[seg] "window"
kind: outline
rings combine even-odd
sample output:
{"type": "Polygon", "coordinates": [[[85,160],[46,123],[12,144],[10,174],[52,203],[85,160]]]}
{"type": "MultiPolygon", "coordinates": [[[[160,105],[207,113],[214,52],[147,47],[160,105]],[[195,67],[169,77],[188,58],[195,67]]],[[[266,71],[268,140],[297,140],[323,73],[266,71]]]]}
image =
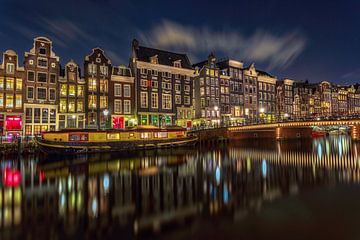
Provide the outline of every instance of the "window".
{"type": "Polygon", "coordinates": [[[151,83],[151,87],[154,88],[158,88],[158,81],[152,81],[151,83]]]}
{"type": "Polygon", "coordinates": [[[180,84],[175,84],[175,91],[181,91],[181,87],[180,84]]]}
{"type": "Polygon", "coordinates": [[[107,96],[100,96],[100,108],[107,108],[108,104],[107,103],[107,96]]]}
{"type": "Polygon", "coordinates": [[[140,95],[140,104],[142,108],[147,108],[148,106],[148,96],[147,92],[141,92],[140,95]]]}
{"type": "Polygon", "coordinates": [[[122,106],[121,102],[122,104],[121,100],[116,99],[115,101],[114,99],[114,112],[117,113],[121,113],[122,111],[122,106]]]}
{"type": "Polygon", "coordinates": [[[131,101],[129,100],[124,100],[124,113],[126,114],[130,114],[131,112],[131,101]]]}
{"type": "Polygon", "coordinates": [[[34,80],[35,76],[34,72],[30,71],[28,71],[27,74],[27,79],[28,81],[32,81],[32,83],[35,79],[34,80]]]}
{"type": "Polygon", "coordinates": [[[75,89],[75,85],[72,84],[70,85],[69,86],[69,96],[75,97],[76,90],[75,91],[76,87],[75,89]]]}
{"type": "Polygon", "coordinates": [[[141,73],[142,74],[147,74],[147,69],[143,68],[142,67],[140,71],[141,73]]]}
{"type": "Polygon", "coordinates": [[[88,73],[91,74],[96,74],[97,72],[97,65],[93,64],[89,64],[88,67],[88,73]]]}
{"type": "Polygon", "coordinates": [[[39,49],[39,54],[44,55],[46,55],[46,49],[42,47],[40,48],[39,49]]]}
{"type": "Polygon", "coordinates": [[[108,92],[108,81],[103,79],[104,80],[100,80],[100,92],[108,92]]]}
{"type": "Polygon", "coordinates": [[[70,112],[75,112],[75,99],[69,99],[68,110],[70,112]]]}
{"type": "Polygon", "coordinates": [[[16,78],[16,90],[22,90],[22,79],[18,78],[17,80],[16,78]]]}
{"type": "Polygon", "coordinates": [[[22,95],[20,94],[16,94],[16,108],[21,108],[22,106],[22,95]]]}
{"type": "Polygon", "coordinates": [[[77,96],[79,97],[83,97],[84,95],[84,86],[82,85],[78,85],[77,88],[77,96]]]}
{"type": "Polygon", "coordinates": [[[26,111],[25,109],[26,114],[25,119],[26,123],[32,123],[32,108],[26,108],[26,111]]]}
{"type": "Polygon", "coordinates": [[[158,76],[158,71],[156,70],[152,70],[152,75],[154,76],[158,76]]]}
{"type": "Polygon", "coordinates": [[[151,108],[156,108],[154,109],[158,108],[158,93],[151,93],[151,108]]]}
{"type": "Polygon", "coordinates": [[[53,100],[52,101],[56,100],[56,90],[54,89],[49,89],[49,100],[53,100]]]}
{"type": "Polygon", "coordinates": [[[190,97],[189,96],[185,96],[184,99],[184,104],[189,105],[190,103],[190,97]]]}
{"type": "Polygon", "coordinates": [[[40,108],[34,108],[34,122],[36,123],[40,123],[40,111],[41,113],[40,108]]]}
{"type": "Polygon", "coordinates": [[[38,58],[38,66],[41,67],[47,67],[48,66],[48,62],[47,59],[42,58],[38,58]]]}
{"type": "Polygon", "coordinates": [[[6,94],[6,108],[13,108],[14,97],[13,94],[6,94]]]}
{"type": "Polygon", "coordinates": [[[13,90],[14,88],[14,79],[12,78],[7,78],[6,83],[6,89],[9,90],[13,90]]]}
{"type": "Polygon", "coordinates": [[[56,83],[56,74],[50,74],[50,83],[56,83]]]}
{"type": "Polygon", "coordinates": [[[181,104],[181,95],[175,95],[175,104],[181,104]]]}
{"type": "Polygon", "coordinates": [[[141,79],[140,84],[141,87],[147,87],[147,82],[149,81],[145,79],[141,79]]]}
{"type": "Polygon", "coordinates": [[[15,65],[12,63],[7,63],[6,66],[6,73],[11,74],[13,74],[15,69],[15,65]]]}
{"type": "Polygon", "coordinates": [[[180,78],[180,74],[175,74],[175,79],[179,79],[180,78]]]}
{"type": "Polygon", "coordinates": [[[120,84],[115,84],[114,87],[114,95],[120,97],[122,92],[121,90],[121,86],[123,85],[120,84]]]}
{"type": "Polygon", "coordinates": [[[190,85],[184,85],[184,90],[185,92],[189,92],[190,90],[190,85]]]}
{"type": "Polygon", "coordinates": [[[4,89],[4,78],[2,77],[0,77],[0,89],[4,89]]]}
{"type": "Polygon", "coordinates": [[[179,61],[174,61],[174,67],[181,68],[181,62],[179,61]]]}
{"type": "Polygon", "coordinates": [[[171,109],[172,107],[171,99],[171,95],[169,94],[163,94],[162,97],[162,108],[165,109],[171,109]]]}
{"type": "Polygon", "coordinates": [[[37,81],[40,82],[46,82],[47,80],[47,78],[46,73],[38,73],[37,77],[37,81]]]}
{"type": "Polygon", "coordinates": [[[1,109],[4,105],[4,94],[2,93],[0,93],[0,107],[1,109]]]}
{"type": "Polygon", "coordinates": [[[49,116],[49,113],[48,108],[43,108],[42,111],[42,123],[48,123],[49,119],[48,120],[49,116]]]}
{"type": "Polygon", "coordinates": [[[89,81],[88,86],[88,90],[91,91],[96,91],[97,90],[96,87],[96,79],[94,78],[90,78],[89,81]]]}
{"type": "Polygon", "coordinates": [[[100,72],[102,75],[107,76],[108,74],[108,67],[106,66],[100,66],[100,72]]]}
{"type": "Polygon", "coordinates": [[[33,99],[34,97],[34,88],[32,87],[27,87],[27,99],[33,99]]]}
{"type": "Polygon", "coordinates": [[[91,108],[97,108],[96,99],[96,95],[89,95],[88,98],[88,107],[91,108]]]}
{"type": "Polygon", "coordinates": [[[37,99],[42,100],[46,100],[46,88],[37,88],[37,99]]]}
{"type": "Polygon", "coordinates": [[[77,112],[83,112],[84,110],[84,102],[81,100],[77,100],[77,112]]]}
{"type": "Polygon", "coordinates": [[[131,97],[130,90],[130,85],[124,85],[124,97],[131,97]]]}
{"type": "Polygon", "coordinates": [[[67,85],[65,84],[60,84],[60,96],[67,96],[67,85]]]}

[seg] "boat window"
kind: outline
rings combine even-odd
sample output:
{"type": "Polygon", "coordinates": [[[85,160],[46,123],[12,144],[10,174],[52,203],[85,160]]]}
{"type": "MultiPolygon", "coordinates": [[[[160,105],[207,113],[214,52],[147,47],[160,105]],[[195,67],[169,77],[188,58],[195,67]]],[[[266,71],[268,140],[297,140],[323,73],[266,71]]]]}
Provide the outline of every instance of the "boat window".
{"type": "Polygon", "coordinates": [[[112,140],[116,140],[120,139],[120,134],[118,133],[108,133],[107,135],[107,139],[112,140]]]}
{"type": "Polygon", "coordinates": [[[167,132],[159,132],[155,133],[155,136],[153,137],[158,138],[167,138],[168,136],[167,132]]]}
{"type": "Polygon", "coordinates": [[[69,141],[88,141],[88,134],[69,134],[69,141]]]}
{"type": "Polygon", "coordinates": [[[141,134],[141,138],[144,139],[150,138],[151,137],[151,133],[147,132],[142,132],[141,134]]]}
{"type": "Polygon", "coordinates": [[[129,133],[129,138],[134,137],[134,133],[129,133]]]}

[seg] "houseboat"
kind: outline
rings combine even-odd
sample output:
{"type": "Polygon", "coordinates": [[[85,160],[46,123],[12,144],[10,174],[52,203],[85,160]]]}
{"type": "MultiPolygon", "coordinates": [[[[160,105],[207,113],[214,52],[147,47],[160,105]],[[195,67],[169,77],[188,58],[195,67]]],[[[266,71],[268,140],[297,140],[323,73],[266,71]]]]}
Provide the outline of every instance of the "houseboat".
{"type": "Polygon", "coordinates": [[[133,129],[124,130],[70,130],[44,132],[41,136],[36,138],[36,141],[40,150],[49,154],[64,154],[85,153],[108,152],[113,152],[127,150],[151,149],[194,145],[197,141],[197,137],[188,135],[186,129],[179,127],[173,127],[159,128],[152,126],[140,126],[133,129]]]}

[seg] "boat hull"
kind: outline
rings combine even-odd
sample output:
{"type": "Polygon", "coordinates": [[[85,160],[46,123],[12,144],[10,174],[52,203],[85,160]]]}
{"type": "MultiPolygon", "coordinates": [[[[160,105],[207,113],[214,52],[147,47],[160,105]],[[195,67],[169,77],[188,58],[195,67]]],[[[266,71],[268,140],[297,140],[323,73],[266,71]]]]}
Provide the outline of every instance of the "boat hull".
{"type": "Polygon", "coordinates": [[[109,152],[128,151],[132,151],[146,149],[168,148],[184,146],[188,146],[195,145],[198,139],[192,136],[191,137],[177,138],[173,139],[153,140],[144,140],[122,141],[96,142],[67,142],[49,141],[41,139],[36,139],[39,149],[43,152],[49,154],[71,154],[92,153],[109,152]]]}

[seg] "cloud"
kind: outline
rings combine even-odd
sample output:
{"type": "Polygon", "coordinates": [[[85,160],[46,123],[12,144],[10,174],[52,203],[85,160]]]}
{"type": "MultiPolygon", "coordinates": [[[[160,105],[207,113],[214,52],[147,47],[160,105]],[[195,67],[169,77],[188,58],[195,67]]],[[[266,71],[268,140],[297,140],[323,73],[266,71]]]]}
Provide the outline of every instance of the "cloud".
{"type": "Polygon", "coordinates": [[[343,79],[356,80],[360,79],[360,68],[358,68],[354,70],[343,75],[342,77],[343,79]]]}
{"type": "Polygon", "coordinates": [[[111,59],[112,64],[115,65],[119,65],[124,64],[128,61],[124,61],[122,57],[121,57],[115,52],[111,50],[107,49],[105,51],[105,55],[110,59],[111,59]]]}
{"type": "Polygon", "coordinates": [[[160,48],[168,48],[179,51],[194,52],[198,54],[204,53],[208,53],[212,51],[220,52],[234,58],[244,58],[250,61],[260,62],[268,64],[268,69],[279,68],[286,68],[299,56],[306,46],[306,40],[303,35],[295,31],[286,33],[282,35],[275,35],[260,29],[254,32],[252,35],[248,36],[237,31],[215,31],[205,27],[201,28],[197,28],[190,26],[185,26],[168,20],[164,20],[158,25],[154,27],[148,32],[139,32],[140,40],[148,45],[160,48]]]}

